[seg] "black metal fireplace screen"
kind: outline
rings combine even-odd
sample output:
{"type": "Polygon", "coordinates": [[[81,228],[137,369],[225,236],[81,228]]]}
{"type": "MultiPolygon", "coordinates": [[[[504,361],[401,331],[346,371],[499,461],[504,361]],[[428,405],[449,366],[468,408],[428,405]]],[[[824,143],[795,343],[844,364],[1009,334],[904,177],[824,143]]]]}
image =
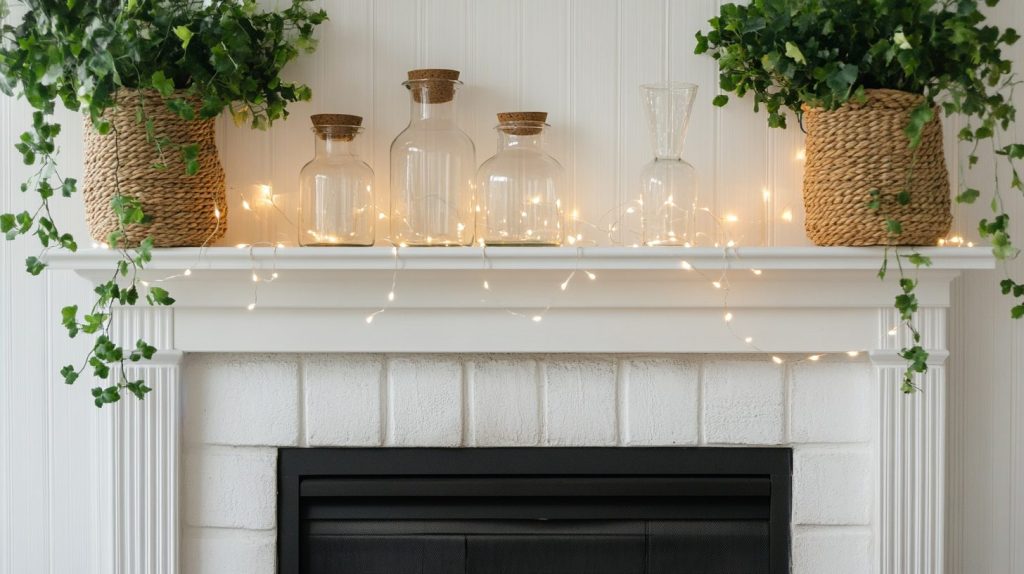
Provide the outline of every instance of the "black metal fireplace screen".
{"type": "Polygon", "coordinates": [[[279,459],[278,553],[280,574],[646,574],[679,573],[722,574],[789,573],[790,551],[791,450],[780,448],[706,448],[677,448],[293,449],[281,449],[279,459]]]}

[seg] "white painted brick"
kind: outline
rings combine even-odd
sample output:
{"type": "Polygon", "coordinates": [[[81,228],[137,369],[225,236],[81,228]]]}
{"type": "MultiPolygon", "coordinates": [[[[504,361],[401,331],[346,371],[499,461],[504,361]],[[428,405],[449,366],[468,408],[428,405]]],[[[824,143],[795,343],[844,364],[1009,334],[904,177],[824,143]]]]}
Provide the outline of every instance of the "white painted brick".
{"type": "Polygon", "coordinates": [[[793,540],[793,574],[866,574],[872,572],[871,531],[863,528],[849,527],[835,527],[829,528],[812,527],[795,529],[793,540]]]}
{"type": "Polygon", "coordinates": [[[182,572],[189,574],[219,574],[234,573],[257,574],[274,574],[276,570],[276,536],[274,531],[254,531],[223,529],[193,529],[189,528],[183,538],[182,545],[182,572]]]}
{"type": "Polygon", "coordinates": [[[471,391],[472,416],[471,421],[472,427],[469,432],[475,446],[537,446],[540,439],[540,404],[537,375],[537,364],[534,360],[513,359],[509,360],[483,360],[472,364],[473,380],[471,391]]]}
{"type": "Polygon", "coordinates": [[[696,444],[698,437],[698,368],[695,364],[673,359],[640,359],[627,362],[626,383],[628,387],[626,394],[625,422],[627,431],[626,445],[681,445],[696,444]]]}
{"type": "Polygon", "coordinates": [[[276,513],[276,469],[277,451],[271,448],[204,447],[187,452],[185,459],[183,494],[186,508],[185,518],[187,525],[196,526],[255,529],[271,529],[275,527],[276,513]]]}
{"type": "Polygon", "coordinates": [[[616,371],[614,361],[591,358],[556,359],[546,365],[547,387],[547,445],[591,446],[612,445],[617,443],[616,405],[617,398],[616,371]]]}
{"type": "Polygon", "coordinates": [[[793,366],[790,405],[791,442],[865,442],[870,440],[873,417],[870,407],[872,382],[870,367],[865,363],[843,361],[832,363],[807,363],[793,366]]]}
{"type": "Polygon", "coordinates": [[[870,521],[872,498],[871,457],[868,451],[835,448],[825,449],[815,449],[797,448],[794,453],[793,524],[844,525],[867,525],[870,521]]]}
{"type": "Polygon", "coordinates": [[[397,446],[433,446],[452,447],[462,445],[462,366],[455,358],[417,357],[413,358],[397,358],[389,361],[389,444],[397,446]]]}
{"type": "Polygon", "coordinates": [[[242,445],[292,446],[298,444],[299,430],[299,375],[298,360],[296,356],[215,354],[189,356],[184,373],[186,388],[185,422],[184,427],[188,441],[194,443],[242,445]]]}
{"type": "Polygon", "coordinates": [[[760,359],[748,361],[724,361],[710,362],[705,366],[703,390],[704,428],[704,440],[711,444],[781,444],[784,439],[784,391],[783,368],[768,360],[760,359]]]}
{"type": "Polygon", "coordinates": [[[381,442],[381,386],[384,375],[384,360],[378,356],[348,355],[317,355],[306,358],[304,365],[305,423],[307,445],[312,446],[379,446],[381,442]]]}

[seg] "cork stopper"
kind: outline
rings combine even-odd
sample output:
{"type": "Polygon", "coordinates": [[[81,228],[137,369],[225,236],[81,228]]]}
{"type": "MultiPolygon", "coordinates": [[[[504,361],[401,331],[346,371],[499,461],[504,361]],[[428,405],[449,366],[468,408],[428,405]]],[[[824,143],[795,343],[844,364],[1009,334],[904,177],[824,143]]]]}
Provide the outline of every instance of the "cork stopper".
{"type": "Polygon", "coordinates": [[[541,133],[546,124],[547,112],[505,112],[497,114],[499,124],[498,129],[505,133],[513,135],[535,135],[541,133]]]}
{"type": "Polygon", "coordinates": [[[405,85],[412,91],[414,100],[418,103],[424,102],[433,104],[451,102],[454,98],[455,86],[459,79],[460,74],[459,70],[443,69],[417,69],[408,72],[408,81],[405,85]]]}
{"type": "Polygon", "coordinates": [[[316,133],[321,139],[351,141],[359,132],[363,117],[359,116],[344,114],[315,114],[310,117],[316,133]]]}

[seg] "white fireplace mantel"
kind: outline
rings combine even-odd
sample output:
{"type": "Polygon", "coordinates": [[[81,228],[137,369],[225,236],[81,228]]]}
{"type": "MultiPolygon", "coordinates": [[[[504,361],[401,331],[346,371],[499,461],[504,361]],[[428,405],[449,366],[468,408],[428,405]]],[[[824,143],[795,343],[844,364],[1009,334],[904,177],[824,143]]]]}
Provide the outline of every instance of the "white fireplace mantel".
{"type": "MultiPolygon", "coordinates": [[[[876,349],[878,310],[890,307],[896,293],[895,264],[887,282],[876,278],[883,251],[873,248],[743,248],[734,250],[666,248],[490,248],[445,248],[409,249],[371,248],[213,248],[160,250],[142,277],[149,280],[178,276],[161,284],[175,299],[171,348],[186,352],[692,352],[751,352],[744,339],[752,336],[757,350],[772,352],[832,352],[876,349]],[[726,303],[734,318],[728,329],[723,320],[726,303]],[[387,300],[395,278],[394,302],[387,300]],[[367,316],[384,308],[369,325],[367,316]],[[566,289],[559,288],[576,271],[566,289]]],[[[991,268],[994,264],[987,248],[927,248],[919,251],[931,257],[934,266],[917,274],[921,282],[917,292],[923,308],[947,308],[950,282],[961,270],[991,268]]],[[[51,269],[72,269],[93,280],[107,280],[118,254],[107,250],[94,250],[49,257],[51,269]]]]}
{"type": "MultiPolygon", "coordinates": [[[[176,276],[162,283],[178,302],[171,308],[121,308],[115,314],[114,333],[123,342],[144,338],[160,350],[156,361],[130,369],[160,389],[144,401],[126,400],[115,406],[102,456],[110,459],[96,466],[110,512],[100,516],[96,531],[109,533],[112,573],[179,574],[180,360],[185,352],[608,353],[790,353],[867,352],[875,368],[874,570],[880,574],[940,574],[943,570],[947,320],[951,283],[962,271],[995,267],[987,248],[920,248],[934,262],[930,268],[909,272],[919,279],[917,326],[932,357],[924,392],[904,398],[898,391],[904,366],[897,354],[909,337],[891,306],[897,290],[894,261],[887,281],[876,277],[883,250],[875,248],[742,248],[737,250],[653,248],[491,248],[418,249],[350,248],[215,248],[158,250],[143,277],[150,282],[176,276]],[[713,286],[715,280],[727,287],[731,323],[724,322],[726,290],[713,286]],[[394,302],[387,301],[395,277],[394,302]],[[559,287],[576,270],[565,291],[559,287]]],[[[50,270],[69,270],[95,281],[109,279],[117,254],[106,249],[49,255],[50,270]]]]}

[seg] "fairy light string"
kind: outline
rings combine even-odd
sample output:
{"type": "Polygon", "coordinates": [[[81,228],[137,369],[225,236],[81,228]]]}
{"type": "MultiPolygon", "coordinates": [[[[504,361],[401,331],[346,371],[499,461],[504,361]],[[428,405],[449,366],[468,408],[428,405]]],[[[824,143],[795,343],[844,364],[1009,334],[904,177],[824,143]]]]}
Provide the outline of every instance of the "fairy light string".
{"type": "MultiPolygon", "coordinates": [[[[730,281],[731,274],[741,269],[759,280],[765,275],[764,270],[734,265],[742,260],[738,242],[730,231],[745,222],[735,213],[717,214],[707,207],[697,207],[694,213],[711,221],[711,233],[705,232],[700,225],[693,232],[692,241],[684,243],[684,247],[712,246],[721,249],[721,262],[711,269],[700,269],[687,259],[680,259],[678,267],[681,273],[693,274],[721,297],[721,317],[726,331],[751,352],[770,356],[773,363],[780,365],[818,362],[827,357],[841,355],[851,358],[860,357],[860,350],[807,355],[799,359],[784,358],[760,346],[753,336],[742,331],[743,312],[729,305],[733,287],[730,281]]],[[[654,246],[644,246],[635,226],[628,225],[628,219],[642,210],[642,200],[633,198],[613,207],[593,221],[581,217],[578,208],[567,212],[567,218],[571,225],[565,234],[564,243],[574,249],[574,265],[560,282],[548,303],[531,311],[520,308],[503,308],[505,313],[533,323],[542,323],[547,314],[555,308],[558,298],[568,293],[581,274],[591,281],[598,280],[598,274],[584,266],[584,248],[598,246],[599,242],[590,237],[602,237],[605,244],[641,248],[658,248],[654,246]],[[629,232],[628,239],[622,239],[625,231],[629,232]]],[[[238,243],[237,248],[248,250],[249,267],[248,272],[253,287],[246,308],[252,312],[258,308],[261,286],[279,280],[278,253],[287,246],[283,242],[238,243]],[[270,248],[269,268],[260,262],[266,258],[257,256],[256,248],[270,248]]],[[[255,185],[256,194],[250,198],[238,192],[241,208],[259,221],[276,213],[297,233],[296,224],[277,203],[271,185],[255,185]]],[[[403,243],[396,243],[388,236],[382,239],[389,246],[392,262],[389,288],[380,305],[364,317],[365,324],[372,325],[377,317],[387,312],[397,302],[400,273],[403,268],[401,251],[408,246],[403,243]]],[[[193,275],[193,270],[202,268],[210,244],[220,228],[222,217],[220,210],[215,206],[216,229],[200,247],[194,264],[180,272],[141,282],[143,286],[175,280],[186,280],[193,275]]],[[[481,264],[480,270],[481,302],[486,302],[495,295],[494,261],[484,240],[479,240],[481,264]]],[[[937,241],[939,247],[974,247],[973,243],[957,234],[937,241]]],[[[771,191],[765,187],[761,191],[765,206],[762,224],[764,230],[769,224],[771,191]]],[[[793,208],[786,206],[779,213],[777,220],[787,225],[794,221],[793,208]]],[[[900,327],[899,323],[887,332],[892,337],[898,336],[900,327]]],[[[795,161],[805,161],[806,153],[801,149],[795,156],[795,161]]],[[[389,221],[386,213],[377,212],[378,223],[389,221]]]]}

